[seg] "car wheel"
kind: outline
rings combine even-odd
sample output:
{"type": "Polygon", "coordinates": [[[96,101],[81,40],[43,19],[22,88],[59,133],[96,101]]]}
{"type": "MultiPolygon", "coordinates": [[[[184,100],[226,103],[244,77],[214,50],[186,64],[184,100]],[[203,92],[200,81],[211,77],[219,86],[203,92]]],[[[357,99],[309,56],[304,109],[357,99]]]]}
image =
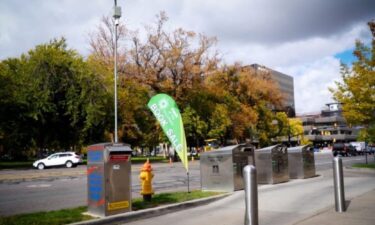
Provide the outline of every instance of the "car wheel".
{"type": "Polygon", "coordinates": [[[39,163],[37,166],[37,167],[39,170],[43,170],[45,167],[46,166],[42,163],[39,163]]]}
{"type": "Polygon", "coordinates": [[[73,163],[71,161],[67,161],[65,164],[66,167],[69,168],[73,167],[73,163]]]}
{"type": "Polygon", "coordinates": [[[334,152],[333,155],[335,157],[339,154],[336,152],[334,152]]]}

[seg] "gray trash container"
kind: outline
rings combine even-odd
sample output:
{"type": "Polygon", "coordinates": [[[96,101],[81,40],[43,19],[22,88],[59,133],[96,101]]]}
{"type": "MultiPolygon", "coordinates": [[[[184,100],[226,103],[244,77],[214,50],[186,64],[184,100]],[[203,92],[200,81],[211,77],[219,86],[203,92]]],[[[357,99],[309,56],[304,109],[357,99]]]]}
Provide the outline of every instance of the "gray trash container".
{"type": "Polygon", "coordinates": [[[229,146],[203,153],[200,156],[201,189],[204,191],[224,191],[228,192],[233,191],[240,190],[244,188],[242,173],[243,168],[247,165],[250,164],[254,165],[254,146],[246,144],[235,145],[229,146]]]}
{"type": "Polygon", "coordinates": [[[303,145],[305,146],[300,146],[288,148],[289,173],[290,178],[295,179],[301,179],[314,177],[316,175],[315,170],[314,150],[312,146],[310,145],[303,145]]]}
{"type": "Polygon", "coordinates": [[[288,158],[287,147],[283,145],[279,144],[277,145],[271,146],[264,148],[255,150],[255,160],[257,171],[257,180],[259,184],[274,184],[289,181],[288,158]]]}

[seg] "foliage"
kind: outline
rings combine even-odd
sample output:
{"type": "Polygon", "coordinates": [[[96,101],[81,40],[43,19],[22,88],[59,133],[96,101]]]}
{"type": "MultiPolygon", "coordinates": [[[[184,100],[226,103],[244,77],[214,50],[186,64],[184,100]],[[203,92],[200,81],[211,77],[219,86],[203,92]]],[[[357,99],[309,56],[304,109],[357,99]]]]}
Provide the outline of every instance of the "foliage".
{"type": "Polygon", "coordinates": [[[201,119],[201,118],[195,110],[189,106],[184,109],[184,112],[181,114],[183,122],[186,136],[187,140],[189,146],[193,146],[200,147],[199,140],[206,135],[207,131],[207,125],[205,121],[201,119]]]}
{"type": "Polygon", "coordinates": [[[211,122],[209,126],[211,133],[220,131],[221,139],[225,133],[224,139],[234,139],[238,142],[245,141],[245,139],[258,139],[263,146],[271,142],[271,138],[277,135],[278,131],[272,131],[273,127],[272,122],[277,116],[272,110],[272,106],[276,107],[281,104],[282,98],[280,93],[274,82],[270,80],[269,74],[263,73],[259,73],[250,67],[245,67],[238,64],[230,66],[225,66],[216,72],[207,77],[205,83],[208,91],[214,99],[214,107],[211,111],[221,116],[214,121],[211,114],[211,122]],[[221,109],[216,105],[220,105],[221,109]]]}
{"type": "Polygon", "coordinates": [[[101,127],[100,118],[103,114],[104,107],[101,103],[105,100],[100,82],[89,70],[82,58],[73,50],[67,49],[66,42],[63,38],[58,40],[54,40],[47,44],[38,45],[27,53],[16,59],[8,59],[1,62],[0,67],[1,84],[7,92],[1,92],[1,118],[0,129],[3,134],[5,148],[18,152],[29,148],[46,149],[69,149],[79,147],[85,140],[91,134],[101,127]],[[99,128],[91,129],[96,126],[99,128]]]}
{"type": "Polygon", "coordinates": [[[182,114],[189,146],[200,146],[206,138],[219,138],[223,144],[228,140],[239,142],[259,140],[262,146],[270,144],[273,138],[284,135],[287,123],[285,114],[277,113],[283,99],[277,86],[270,78],[270,74],[258,71],[249,66],[243,66],[239,63],[232,65],[222,65],[215,49],[216,39],[180,28],[170,31],[164,27],[169,18],[162,11],[157,17],[156,23],[144,29],[145,38],[141,38],[138,31],[131,31],[121,23],[118,27],[117,37],[115,37],[113,19],[104,16],[96,32],[90,34],[91,53],[85,60],[73,50],[67,48],[65,39],[54,40],[47,44],[38,45],[20,58],[3,60],[0,64],[0,137],[6,150],[19,153],[26,152],[30,153],[29,149],[70,149],[79,150],[82,146],[96,142],[113,141],[114,95],[113,59],[115,38],[119,41],[118,54],[118,106],[119,140],[130,144],[134,147],[150,149],[167,140],[157,122],[147,107],[147,103],[152,96],[158,93],[170,94],[176,101],[182,114]]]}
{"type": "Polygon", "coordinates": [[[289,121],[290,131],[290,135],[293,137],[297,137],[301,145],[313,144],[304,136],[304,131],[302,121],[300,118],[290,118],[289,121]]]}
{"type": "MultiPolygon", "coordinates": [[[[26,214],[4,217],[0,217],[0,224],[15,225],[21,224],[26,225],[42,225],[46,224],[51,225],[57,225],[68,224],[87,220],[94,219],[87,215],[81,214],[87,211],[87,207],[83,206],[76,208],[45,212],[41,212],[26,214]]],[[[209,197],[221,194],[223,193],[218,192],[205,192],[194,190],[189,193],[185,192],[181,192],[163,193],[153,195],[151,202],[145,202],[140,198],[136,198],[132,200],[132,210],[138,210],[155,207],[162,205],[177,203],[183,202],[191,200],[209,197]]]]}
{"type": "Polygon", "coordinates": [[[364,168],[375,169],[375,163],[370,163],[366,164],[362,163],[357,163],[359,164],[353,164],[352,167],[357,168],[364,168]]]}
{"type": "Polygon", "coordinates": [[[21,224],[26,225],[37,225],[35,224],[42,225],[60,225],[73,223],[78,221],[82,221],[92,219],[92,217],[81,214],[86,211],[87,211],[87,207],[79,207],[77,208],[60,210],[56,211],[44,212],[33,213],[6,217],[0,217],[0,224],[15,225],[21,224]]]}
{"type": "Polygon", "coordinates": [[[162,205],[177,203],[203,198],[214,196],[223,193],[217,192],[209,192],[197,190],[194,190],[189,193],[187,192],[182,192],[162,193],[153,195],[151,201],[147,202],[148,201],[144,201],[140,198],[134,199],[133,200],[132,204],[133,210],[140,210],[142,209],[156,207],[162,205]]]}
{"type": "Polygon", "coordinates": [[[356,125],[361,125],[366,126],[361,136],[369,139],[367,141],[374,140],[373,132],[375,124],[375,47],[375,22],[371,20],[368,24],[372,34],[372,41],[370,46],[367,46],[359,40],[356,41],[356,46],[354,52],[353,52],[357,59],[352,63],[352,67],[342,64],[341,67],[342,82],[336,82],[337,89],[329,89],[333,94],[335,100],[343,104],[343,114],[349,124],[356,125]]]}
{"type": "Polygon", "coordinates": [[[17,169],[32,168],[33,161],[24,161],[20,162],[10,161],[0,161],[0,169],[17,169]]]}

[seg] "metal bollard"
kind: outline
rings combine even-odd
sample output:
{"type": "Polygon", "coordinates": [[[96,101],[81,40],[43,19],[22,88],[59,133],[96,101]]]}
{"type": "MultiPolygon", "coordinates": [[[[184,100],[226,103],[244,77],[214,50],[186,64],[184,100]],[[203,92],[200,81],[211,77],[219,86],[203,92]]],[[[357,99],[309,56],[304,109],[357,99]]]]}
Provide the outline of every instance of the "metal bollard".
{"type": "Polygon", "coordinates": [[[245,220],[244,224],[247,225],[258,225],[258,198],[257,179],[256,168],[252,165],[246,165],[243,170],[243,174],[245,185],[245,220]]]}
{"type": "Polygon", "coordinates": [[[346,210],[345,205],[345,198],[344,187],[343,168],[342,161],[341,157],[334,157],[333,162],[333,166],[334,186],[335,204],[335,208],[336,212],[343,212],[346,210]]]}

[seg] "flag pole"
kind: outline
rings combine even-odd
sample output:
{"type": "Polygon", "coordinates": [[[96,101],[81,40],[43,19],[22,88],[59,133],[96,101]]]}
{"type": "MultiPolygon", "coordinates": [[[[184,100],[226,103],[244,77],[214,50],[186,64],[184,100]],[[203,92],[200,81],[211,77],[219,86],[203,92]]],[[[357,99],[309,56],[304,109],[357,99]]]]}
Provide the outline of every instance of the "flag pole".
{"type": "Polygon", "coordinates": [[[187,171],[187,181],[188,193],[190,193],[189,180],[189,171],[187,171]]]}

